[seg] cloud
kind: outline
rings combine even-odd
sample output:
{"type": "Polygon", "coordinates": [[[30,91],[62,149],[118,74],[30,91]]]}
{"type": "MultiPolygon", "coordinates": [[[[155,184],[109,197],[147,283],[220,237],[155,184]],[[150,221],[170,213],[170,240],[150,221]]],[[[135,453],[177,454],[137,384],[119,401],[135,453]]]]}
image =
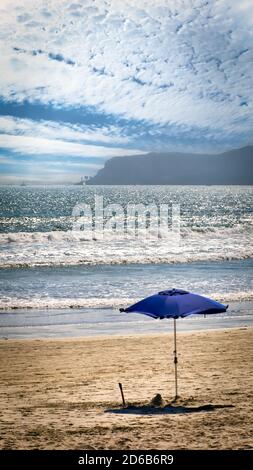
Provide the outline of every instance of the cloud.
{"type": "Polygon", "coordinates": [[[75,64],[71,59],[65,58],[62,54],[58,53],[47,53],[41,49],[33,49],[29,50],[24,49],[14,46],[13,49],[16,52],[21,53],[28,54],[32,56],[36,56],[38,55],[45,54],[49,59],[58,61],[59,62],[63,62],[67,64],[68,65],[75,65],[75,64]]]}
{"type": "Polygon", "coordinates": [[[132,139],[128,136],[124,135],[124,131],[120,127],[112,125],[108,126],[83,125],[41,120],[21,119],[10,116],[0,116],[0,133],[38,137],[42,137],[48,139],[57,139],[81,143],[94,142],[98,144],[115,145],[125,145],[131,143],[132,139]]]}
{"type": "Polygon", "coordinates": [[[1,155],[0,158],[0,166],[1,164],[12,165],[17,165],[17,163],[16,159],[13,159],[8,156],[5,156],[1,155]]]}
{"type": "Polygon", "coordinates": [[[61,155],[87,157],[100,157],[109,158],[113,156],[128,155],[134,155],[141,152],[135,149],[114,148],[110,147],[111,148],[95,145],[87,145],[51,139],[18,135],[1,134],[0,137],[0,147],[3,149],[8,149],[14,152],[18,153],[34,155],[61,155]]]}
{"type": "MultiPolygon", "coordinates": [[[[215,148],[234,146],[235,141],[242,144],[252,139],[253,117],[253,100],[252,96],[253,80],[252,68],[253,52],[253,3],[248,0],[237,2],[233,0],[179,0],[175,1],[159,0],[153,2],[130,0],[89,0],[71,3],[67,0],[55,0],[49,3],[43,0],[3,1],[0,6],[1,24],[0,28],[1,66],[0,88],[3,100],[36,103],[64,107],[93,107],[99,112],[138,122],[143,126],[143,132],[130,129],[138,147],[138,142],[145,146],[143,135],[147,125],[152,126],[156,137],[152,141],[150,132],[148,138],[150,151],[158,145],[165,147],[164,139],[167,134],[167,146],[173,144],[176,148],[182,140],[185,146],[193,129],[194,137],[190,145],[198,151],[203,147],[203,142],[208,142],[215,148]]],[[[104,131],[104,138],[116,142],[117,136],[104,131]]],[[[65,128],[62,133],[74,132],[77,138],[78,129],[65,128]]],[[[41,123],[43,133],[50,132],[49,125],[41,123]]],[[[91,137],[97,133],[93,130],[87,131],[91,137]]],[[[16,142],[23,142],[23,149],[26,141],[19,138],[16,142]]],[[[57,136],[62,131],[56,130],[57,136]]]]}
{"type": "Polygon", "coordinates": [[[40,183],[47,184],[71,183],[71,182],[75,183],[79,181],[81,175],[92,175],[101,167],[101,163],[95,159],[90,163],[85,159],[57,157],[53,156],[48,157],[23,157],[21,158],[14,155],[2,155],[0,158],[0,166],[1,170],[0,175],[0,184],[18,184],[25,180],[27,182],[34,184],[40,183]]]}

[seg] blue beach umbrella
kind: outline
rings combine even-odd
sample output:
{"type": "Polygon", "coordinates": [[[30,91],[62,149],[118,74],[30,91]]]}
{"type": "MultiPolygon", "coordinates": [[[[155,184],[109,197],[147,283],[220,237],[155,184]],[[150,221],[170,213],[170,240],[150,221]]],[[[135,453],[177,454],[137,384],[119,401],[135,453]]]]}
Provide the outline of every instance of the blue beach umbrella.
{"type": "Polygon", "coordinates": [[[139,313],[144,314],[156,319],[173,318],[174,322],[174,354],[175,376],[175,398],[178,398],[178,389],[177,366],[178,360],[177,355],[176,332],[176,319],[186,317],[195,314],[216,314],[226,312],[228,305],[226,306],[211,299],[183,290],[175,289],[158,292],[157,294],[147,297],[140,301],[126,308],[121,308],[119,311],[129,313],[139,313]]]}

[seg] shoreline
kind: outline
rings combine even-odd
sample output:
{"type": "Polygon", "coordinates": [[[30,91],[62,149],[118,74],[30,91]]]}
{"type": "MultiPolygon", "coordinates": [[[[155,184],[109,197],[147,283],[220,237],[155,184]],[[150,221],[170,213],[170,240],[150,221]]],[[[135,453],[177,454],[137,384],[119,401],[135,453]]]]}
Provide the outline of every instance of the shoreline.
{"type": "Polygon", "coordinates": [[[143,409],[157,393],[161,394],[166,404],[172,405],[174,390],[173,333],[87,337],[80,338],[32,339],[26,340],[20,339],[0,340],[0,371],[2,380],[0,386],[0,404],[2,411],[0,422],[1,430],[0,448],[5,449],[199,449],[253,449],[253,438],[250,420],[252,416],[253,364],[253,328],[178,332],[178,349],[179,399],[176,404],[179,408],[172,407],[158,414],[152,409],[143,414],[143,409]],[[123,384],[127,404],[134,403],[137,407],[137,412],[121,412],[121,401],[118,382],[123,384]],[[202,411],[195,411],[199,406],[202,411]]]}
{"type": "MultiPolygon", "coordinates": [[[[149,334],[159,334],[168,333],[172,330],[172,325],[171,321],[162,321],[149,318],[147,316],[133,313],[129,314],[121,313],[115,309],[94,309],[31,310],[0,313],[0,338],[16,339],[69,338],[108,336],[113,336],[138,334],[142,335],[149,334]]],[[[229,304],[230,308],[227,314],[209,315],[205,318],[201,315],[194,315],[177,321],[178,332],[214,330],[218,330],[234,328],[253,327],[253,301],[246,301],[242,302],[234,302],[229,304]]]]}
{"type": "MultiPolygon", "coordinates": [[[[139,338],[147,337],[158,338],[162,335],[163,336],[169,336],[174,334],[171,329],[166,331],[152,332],[148,331],[128,333],[123,334],[121,333],[90,335],[77,336],[47,337],[26,337],[22,338],[14,337],[9,338],[0,336],[0,344],[5,341],[14,342],[21,342],[25,341],[61,342],[72,342],[93,341],[114,340],[132,338],[138,337],[139,338]]],[[[246,326],[232,326],[216,328],[215,327],[206,329],[198,329],[177,331],[177,335],[187,335],[214,332],[227,332],[237,330],[253,330],[253,326],[244,325],[246,326]]]]}

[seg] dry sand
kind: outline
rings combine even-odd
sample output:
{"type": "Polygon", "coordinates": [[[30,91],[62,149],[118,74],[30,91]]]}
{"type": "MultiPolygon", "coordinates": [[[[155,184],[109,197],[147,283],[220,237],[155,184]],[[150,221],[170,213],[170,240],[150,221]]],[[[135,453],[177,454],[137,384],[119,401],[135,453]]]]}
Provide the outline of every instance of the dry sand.
{"type": "Polygon", "coordinates": [[[121,401],[118,383],[122,381],[127,401],[142,405],[149,402],[155,394],[160,393],[167,403],[172,402],[174,389],[173,335],[157,335],[50,340],[0,340],[1,398],[0,447],[4,449],[176,449],[253,449],[252,420],[252,376],[253,362],[252,351],[253,329],[242,328],[221,331],[178,333],[179,363],[179,391],[181,397],[176,405],[178,413],[172,413],[173,408],[156,413],[143,414],[142,406],[134,413],[119,414],[105,411],[119,408],[121,401]],[[211,410],[195,411],[190,408],[209,404],[222,406],[211,410]]]}

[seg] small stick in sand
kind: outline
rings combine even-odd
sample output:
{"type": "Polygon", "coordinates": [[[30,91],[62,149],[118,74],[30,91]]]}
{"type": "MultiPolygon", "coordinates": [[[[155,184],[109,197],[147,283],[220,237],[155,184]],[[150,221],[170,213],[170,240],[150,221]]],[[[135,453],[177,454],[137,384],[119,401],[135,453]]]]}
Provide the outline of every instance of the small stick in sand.
{"type": "Polygon", "coordinates": [[[125,398],[124,397],[123,388],[121,383],[119,383],[119,386],[121,393],[123,405],[123,407],[126,407],[125,398]]]}

